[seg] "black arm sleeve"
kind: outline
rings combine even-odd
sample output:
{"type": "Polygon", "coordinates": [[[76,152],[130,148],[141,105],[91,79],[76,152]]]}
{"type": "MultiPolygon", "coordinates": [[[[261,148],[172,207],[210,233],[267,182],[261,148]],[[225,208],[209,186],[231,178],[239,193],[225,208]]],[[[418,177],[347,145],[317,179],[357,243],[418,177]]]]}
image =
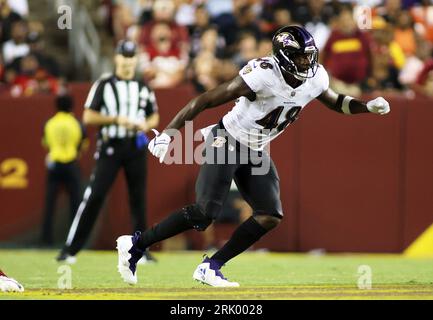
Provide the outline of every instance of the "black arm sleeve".
{"type": "Polygon", "coordinates": [[[344,100],[347,96],[340,94],[338,98],[336,106],[342,112],[346,113],[347,111],[351,113],[349,114],[369,113],[368,109],[365,103],[364,102],[354,98],[353,97],[348,105],[349,110],[345,110],[344,107],[344,100]]]}
{"type": "Polygon", "coordinates": [[[329,88],[329,89],[322,93],[317,99],[330,109],[337,112],[342,113],[348,114],[367,113],[369,112],[367,107],[365,103],[352,97],[341,94],[338,94],[329,88]],[[345,99],[351,99],[349,101],[345,99]]]}

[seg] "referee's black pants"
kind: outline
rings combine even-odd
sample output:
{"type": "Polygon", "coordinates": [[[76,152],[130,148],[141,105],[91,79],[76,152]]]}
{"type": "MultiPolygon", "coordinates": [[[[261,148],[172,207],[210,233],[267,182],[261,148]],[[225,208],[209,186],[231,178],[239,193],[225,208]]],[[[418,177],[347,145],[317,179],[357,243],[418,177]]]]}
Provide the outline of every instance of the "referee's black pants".
{"type": "Polygon", "coordinates": [[[146,193],[147,161],[146,148],[137,149],[135,138],[126,138],[124,139],[112,139],[102,144],[97,153],[97,158],[96,165],[92,174],[89,186],[85,190],[83,198],[73,222],[71,226],[63,252],[73,255],[77,254],[84,246],[93,227],[97,218],[106,196],[116,177],[120,169],[123,167],[128,188],[130,208],[133,220],[133,230],[144,230],[146,227],[146,193]]]}
{"type": "Polygon", "coordinates": [[[53,162],[49,164],[47,171],[44,218],[42,228],[41,240],[44,244],[53,245],[53,224],[55,206],[60,186],[63,186],[69,195],[70,208],[70,218],[72,222],[80,202],[80,172],[78,163],[74,160],[73,162],[67,163],[53,162]]]}

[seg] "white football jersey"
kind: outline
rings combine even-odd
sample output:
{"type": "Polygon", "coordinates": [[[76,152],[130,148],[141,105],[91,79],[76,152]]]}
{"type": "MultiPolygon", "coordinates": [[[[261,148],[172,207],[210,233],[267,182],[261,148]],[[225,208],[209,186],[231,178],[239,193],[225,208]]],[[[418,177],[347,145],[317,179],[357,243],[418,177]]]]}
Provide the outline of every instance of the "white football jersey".
{"type": "Polygon", "coordinates": [[[223,119],[223,123],[227,131],[237,140],[241,143],[255,150],[263,150],[267,144],[281,134],[287,126],[296,120],[300,112],[308,103],[316,98],[329,88],[329,78],[327,73],[323,66],[319,65],[317,72],[313,78],[306,79],[304,83],[296,88],[290,87],[286,82],[275,60],[271,57],[262,58],[251,60],[239,73],[246,83],[256,94],[256,99],[252,101],[245,97],[238,99],[234,107],[223,119]]]}

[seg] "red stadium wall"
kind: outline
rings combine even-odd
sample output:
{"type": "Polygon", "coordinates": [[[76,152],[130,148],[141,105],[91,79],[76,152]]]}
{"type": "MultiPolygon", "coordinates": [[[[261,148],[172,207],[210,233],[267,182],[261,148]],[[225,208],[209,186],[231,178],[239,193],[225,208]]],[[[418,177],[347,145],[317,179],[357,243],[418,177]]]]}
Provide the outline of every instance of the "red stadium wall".
{"type": "MultiPolygon", "coordinates": [[[[320,248],[333,252],[400,252],[433,222],[433,128],[430,124],[433,114],[431,101],[421,98],[410,100],[403,98],[390,98],[392,113],[385,117],[371,115],[349,116],[340,115],[314,103],[307,107],[299,120],[271,145],[271,152],[281,179],[281,194],[285,215],[282,225],[261,240],[258,246],[280,251],[305,251],[320,248]]],[[[39,96],[33,99],[0,97],[0,132],[2,139],[0,151],[0,241],[15,241],[25,239],[28,234],[36,235],[42,219],[45,179],[44,157],[46,153],[41,146],[42,125],[54,112],[53,97],[39,96]]],[[[153,224],[175,209],[194,201],[194,182],[197,171],[197,165],[178,165],[164,166],[149,156],[149,188],[148,199],[149,223],[153,224]]],[[[112,249],[117,235],[131,232],[126,188],[121,174],[110,194],[99,221],[92,243],[95,248],[112,249]]],[[[189,86],[157,92],[163,127],[195,93],[189,86]]],[[[193,127],[199,128],[216,122],[230,106],[208,111],[196,120],[193,127]]],[[[89,84],[74,84],[72,88],[79,115],[89,88],[89,84]]],[[[93,162],[94,139],[93,144],[81,161],[83,177],[87,182],[93,162]]],[[[200,234],[189,232],[198,250],[200,248],[200,234]]]]}

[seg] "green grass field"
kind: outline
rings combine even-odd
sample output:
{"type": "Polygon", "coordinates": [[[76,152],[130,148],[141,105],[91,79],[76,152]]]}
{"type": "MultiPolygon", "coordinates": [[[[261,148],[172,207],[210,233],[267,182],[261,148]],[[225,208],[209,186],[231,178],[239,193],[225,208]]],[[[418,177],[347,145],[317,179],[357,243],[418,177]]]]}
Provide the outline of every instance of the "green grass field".
{"type": "Polygon", "coordinates": [[[181,299],[319,299],[433,299],[433,259],[410,259],[397,255],[335,255],[315,256],[299,254],[259,253],[246,253],[234,259],[222,270],[229,279],[239,282],[242,287],[234,289],[221,289],[204,286],[192,280],[192,274],[196,266],[201,260],[202,253],[194,252],[156,253],[159,263],[140,266],[138,271],[139,285],[130,286],[122,282],[116,268],[117,260],[116,252],[105,252],[85,251],[78,256],[78,263],[72,266],[72,289],[66,290],[58,289],[60,265],[53,261],[57,251],[0,250],[0,268],[24,285],[26,292],[19,294],[10,294],[0,293],[0,299],[181,299]],[[358,269],[359,265],[368,265],[372,271],[372,289],[358,290],[358,269]]]}

